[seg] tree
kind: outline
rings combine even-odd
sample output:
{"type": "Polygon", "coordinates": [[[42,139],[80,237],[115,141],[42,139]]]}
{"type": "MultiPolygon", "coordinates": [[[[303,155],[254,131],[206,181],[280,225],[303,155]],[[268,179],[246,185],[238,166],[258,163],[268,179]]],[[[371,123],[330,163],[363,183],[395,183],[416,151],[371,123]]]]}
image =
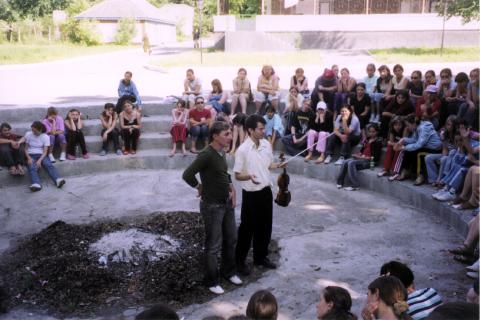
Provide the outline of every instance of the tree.
{"type": "Polygon", "coordinates": [[[115,39],[115,43],[121,45],[125,45],[129,44],[131,40],[132,40],[136,33],[136,23],[135,19],[128,19],[124,18],[126,19],[121,19],[118,23],[117,34],[116,32],[115,39]]]}
{"type": "Polygon", "coordinates": [[[33,18],[42,17],[46,15],[50,15],[54,10],[62,10],[66,8],[72,0],[9,0],[12,8],[18,12],[21,17],[31,16],[33,18]]]}
{"type": "Polygon", "coordinates": [[[478,0],[440,0],[437,5],[437,10],[439,13],[439,15],[445,15],[447,19],[451,18],[453,16],[458,16],[462,17],[463,23],[467,23],[473,20],[480,20],[480,4],[478,0]],[[445,4],[447,5],[446,12],[445,11],[445,4]]]}

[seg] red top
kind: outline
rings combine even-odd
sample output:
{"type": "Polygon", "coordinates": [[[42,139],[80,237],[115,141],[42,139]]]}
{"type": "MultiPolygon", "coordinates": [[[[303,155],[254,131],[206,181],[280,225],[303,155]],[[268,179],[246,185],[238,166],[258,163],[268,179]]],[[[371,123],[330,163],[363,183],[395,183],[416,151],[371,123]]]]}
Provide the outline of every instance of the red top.
{"type": "Polygon", "coordinates": [[[201,111],[195,108],[189,111],[189,118],[193,118],[195,121],[200,122],[202,117],[203,118],[207,119],[211,118],[211,114],[209,110],[208,109],[204,109],[201,111]]]}
{"type": "MultiPolygon", "coordinates": [[[[441,107],[441,103],[440,99],[435,99],[432,104],[430,109],[426,112],[430,115],[438,111],[439,111],[440,107],[441,107]]],[[[415,114],[417,117],[421,118],[422,114],[421,109],[421,105],[425,104],[425,102],[426,102],[424,98],[419,98],[416,103],[416,107],[415,114]]]]}
{"type": "Polygon", "coordinates": [[[363,152],[362,152],[364,156],[365,156],[369,158],[372,156],[371,147],[371,143],[366,142],[364,146],[363,152]]]}

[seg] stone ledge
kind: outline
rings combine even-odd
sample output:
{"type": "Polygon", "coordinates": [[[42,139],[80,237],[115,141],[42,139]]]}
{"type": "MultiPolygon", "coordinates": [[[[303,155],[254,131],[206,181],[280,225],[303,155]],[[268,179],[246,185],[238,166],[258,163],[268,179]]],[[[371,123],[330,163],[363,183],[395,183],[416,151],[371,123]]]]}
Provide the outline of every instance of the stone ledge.
{"type": "MultiPolygon", "coordinates": [[[[359,174],[361,188],[388,196],[394,197],[403,202],[429,214],[434,214],[444,221],[461,234],[466,234],[468,227],[467,223],[472,217],[472,211],[457,211],[447,204],[432,199],[431,194],[435,191],[427,186],[415,187],[411,181],[391,182],[384,178],[377,178],[378,167],[374,170],[362,170],[359,174]]],[[[112,154],[102,157],[94,155],[88,160],[79,159],[75,161],[68,161],[55,164],[61,175],[66,177],[116,171],[146,169],[173,169],[180,170],[188,166],[194,160],[195,155],[188,155],[184,157],[178,154],[174,157],[169,157],[167,148],[162,150],[147,150],[133,156],[117,156],[112,154]]],[[[327,181],[334,183],[339,168],[333,164],[325,165],[316,165],[312,163],[306,163],[301,159],[295,159],[289,163],[288,170],[290,174],[302,175],[309,178],[327,181]]],[[[11,177],[6,170],[1,170],[0,175],[0,188],[23,185],[27,187],[29,183],[28,177],[11,177]]],[[[45,184],[51,182],[42,169],[40,175],[45,184]]],[[[233,157],[228,156],[230,169],[233,165],[233,157]]],[[[272,173],[276,177],[278,172],[272,173]]]]}

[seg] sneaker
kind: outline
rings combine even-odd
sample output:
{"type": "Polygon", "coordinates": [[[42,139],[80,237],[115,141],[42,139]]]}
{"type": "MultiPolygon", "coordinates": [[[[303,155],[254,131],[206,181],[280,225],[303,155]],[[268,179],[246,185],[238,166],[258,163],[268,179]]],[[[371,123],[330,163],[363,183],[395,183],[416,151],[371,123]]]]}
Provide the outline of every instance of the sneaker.
{"type": "Polygon", "coordinates": [[[475,272],[471,272],[471,271],[466,273],[467,277],[471,278],[477,280],[475,279],[479,279],[479,275],[478,270],[475,272]]]}
{"type": "Polygon", "coordinates": [[[377,114],[374,119],[374,122],[379,123],[380,123],[380,116],[381,115],[377,114]]]}
{"type": "Polygon", "coordinates": [[[397,178],[401,175],[397,173],[393,175],[388,178],[389,181],[393,181],[397,180],[397,178]]]}
{"type": "Polygon", "coordinates": [[[343,186],[344,185],[338,184],[336,185],[337,189],[341,189],[343,186]]]}
{"type": "Polygon", "coordinates": [[[217,286],[213,286],[208,288],[210,292],[211,292],[218,295],[223,294],[224,292],[223,288],[219,285],[215,285],[217,286]]]}
{"type": "Polygon", "coordinates": [[[377,177],[382,177],[388,174],[388,172],[384,170],[380,171],[378,174],[377,172],[377,177]]]}
{"type": "Polygon", "coordinates": [[[475,263],[470,266],[467,266],[466,268],[467,270],[475,272],[475,271],[478,272],[479,270],[479,262],[478,259],[475,263]]]}
{"type": "Polygon", "coordinates": [[[100,150],[102,151],[98,154],[101,156],[104,156],[108,153],[104,150],[100,150]]]}
{"type": "Polygon", "coordinates": [[[87,153],[83,155],[83,159],[89,159],[89,154],[87,153]]]}
{"type": "Polygon", "coordinates": [[[61,154],[59,160],[61,161],[65,161],[66,160],[66,156],[65,152],[61,152],[61,154]]]}
{"type": "Polygon", "coordinates": [[[121,150],[119,149],[117,150],[116,151],[116,155],[122,155],[123,154],[121,150]]]}
{"type": "Polygon", "coordinates": [[[48,156],[51,162],[51,163],[55,163],[56,161],[56,160],[51,152],[48,156]]]}
{"type": "Polygon", "coordinates": [[[335,163],[335,165],[343,165],[343,164],[345,160],[343,156],[341,156],[335,163]]]}
{"type": "Polygon", "coordinates": [[[355,191],[359,189],[358,187],[353,187],[349,186],[349,187],[344,188],[344,190],[349,191],[355,191]]]}
{"type": "Polygon", "coordinates": [[[455,194],[452,193],[448,191],[446,191],[442,194],[438,195],[435,199],[439,201],[453,201],[451,200],[455,199],[455,194]]]}
{"type": "Polygon", "coordinates": [[[373,113],[372,112],[370,116],[369,123],[370,123],[374,122],[375,118],[375,114],[373,113]]]}
{"type": "Polygon", "coordinates": [[[77,158],[75,156],[68,154],[66,158],[69,160],[74,160],[77,158]]]}
{"type": "Polygon", "coordinates": [[[446,193],[449,193],[448,190],[444,189],[442,189],[437,192],[433,194],[432,195],[433,198],[436,199],[437,199],[437,197],[442,195],[446,193]]]}
{"type": "Polygon", "coordinates": [[[228,280],[233,284],[238,285],[244,284],[243,283],[243,281],[236,275],[231,276],[228,280]]]}
{"type": "Polygon", "coordinates": [[[65,179],[61,178],[59,178],[56,180],[56,184],[57,188],[62,188],[65,183],[66,183],[65,179]]]}
{"type": "Polygon", "coordinates": [[[324,161],[325,164],[329,164],[331,161],[331,157],[329,154],[324,161]]]}
{"type": "Polygon", "coordinates": [[[30,186],[30,190],[33,192],[40,191],[42,188],[40,184],[36,183],[35,183],[30,186]]]}

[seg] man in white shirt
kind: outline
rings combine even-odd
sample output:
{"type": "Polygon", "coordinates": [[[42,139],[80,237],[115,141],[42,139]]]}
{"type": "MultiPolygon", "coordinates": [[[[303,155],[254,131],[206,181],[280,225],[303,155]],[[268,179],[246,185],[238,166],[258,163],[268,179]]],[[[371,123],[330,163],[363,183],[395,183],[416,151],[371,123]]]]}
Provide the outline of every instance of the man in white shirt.
{"type": "Polygon", "coordinates": [[[241,221],[238,231],[236,254],[237,269],[240,274],[247,275],[251,272],[245,262],[253,239],[253,252],[254,264],[271,269],[275,269],[276,265],[268,259],[268,246],[271,239],[272,223],[273,197],[271,187],[270,174],[269,170],[284,167],[284,163],[273,163],[273,153],[270,143],[264,137],[265,119],[259,115],[253,114],[248,117],[245,124],[248,133],[248,137],[240,147],[236,150],[234,168],[235,178],[241,182],[242,193],[241,221]]]}

